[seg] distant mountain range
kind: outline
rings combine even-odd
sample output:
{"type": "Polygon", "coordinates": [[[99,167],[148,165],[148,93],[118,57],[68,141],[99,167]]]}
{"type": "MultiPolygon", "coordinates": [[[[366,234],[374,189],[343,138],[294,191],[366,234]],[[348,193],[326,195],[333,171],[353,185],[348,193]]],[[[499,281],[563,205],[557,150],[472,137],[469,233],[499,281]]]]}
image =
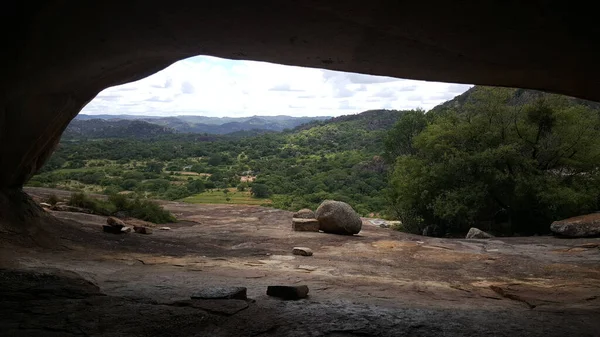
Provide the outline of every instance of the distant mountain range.
{"type": "Polygon", "coordinates": [[[79,114],[68,126],[63,136],[65,139],[82,137],[91,138],[118,138],[125,137],[146,138],[164,134],[181,133],[203,133],[223,135],[228,134],[253,134],[269,132],[280,132],[286,129],[292,129],[309,122],[326,120],[332,118],[327,116],[309,117],[273,116],[227,117],[185,116],[163,117],[127,115],[91,115],[79,114]]]}

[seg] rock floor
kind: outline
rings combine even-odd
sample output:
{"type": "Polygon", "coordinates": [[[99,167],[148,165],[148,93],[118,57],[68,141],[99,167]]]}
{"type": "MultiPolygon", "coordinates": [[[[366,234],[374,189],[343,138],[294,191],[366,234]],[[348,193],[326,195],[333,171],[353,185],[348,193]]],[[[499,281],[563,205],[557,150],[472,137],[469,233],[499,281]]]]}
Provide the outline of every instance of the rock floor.
{"type": "MultiPolygon", "coordinates": [[[[169,202],[164,204],[181,219],[167,231],[155,230],[152,235],[102,233],[101,226],[107,218],[88,214],[53,212],[63,222],[48,230],[56,239],[56,246],[46,248],[11,245],[9,239],[4,239],[0,252],[0,323],[7,336],[67,336],[71,335],[134,336],[513,336],[600,336],[600,251],[598,238],[568,240],[551,237],[497,238],[489,240],[439,239],[405,234],[381,228],[365,219],[360,235],[352,237],[305,232],[291,232],[291,212],[253,206],[197,205],[169,202]],[[249,300],[189,300],[198,290],[220,286],[246,286],[249,300]],[[265,295],[268,285],[307,285],[310,290],[308,298],[296,301],[282,301],[265,295]],[[312,248],[314,256],[294,256],[291,249],[297,246],[312,248]]],[[[35,196],[45,192],[38,189],[28,191],[35,196]]]]}

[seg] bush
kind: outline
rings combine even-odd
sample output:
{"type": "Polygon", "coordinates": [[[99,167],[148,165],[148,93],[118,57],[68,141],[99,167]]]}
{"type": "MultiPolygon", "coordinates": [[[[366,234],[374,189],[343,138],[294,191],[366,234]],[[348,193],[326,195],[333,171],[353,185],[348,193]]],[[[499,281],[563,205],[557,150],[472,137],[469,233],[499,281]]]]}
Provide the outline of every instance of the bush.
{"type": "Polygon", "coordinates": [[[124,195],[116,194],[110,195],[106,201],[92,198],[83,193],[73,193],[68,201],[68,205],[83,208],[90,210],[95,214],[104,215],[112,215],[118,212],[122,212],[130,216],[146,221],[158,224],[172,222],[176,222],[176,219],[169,211],[165,210],[155,202],[149,200],[131,199],[124,195]]]}
{"type": "Polygon", "coordinates": [[[269,197],[270,193],[268,188],[267,185],[263,184],[258,184],[256,183],[252,185],[252,189],[251,194],[256,198],[265,198],[269,197]]]}
{"type": "Polygon", "coordinates": [[[87,209],[91,211],[95,214],[104,215],[110,215],[117,211],[116,210],[115,206],[111,203],[107,201],[90,198],[90,197],[83,193],[73,193],[70,198],[67,204],[71,206],[87,209]]]}
{"type": "Polygon", "coordinates": [[[51,194],[46,200],[47,203],[51,205],[55,205],[56,203],[60,201],[58,197],[54,194],[51,194]]]}
{"type": "Polygon", "coordinates": [[[138,198],[131,199],[124,195],[117,194],[109,196],[109,200],[115,207],[117,212],[123,212],[133,217],[158,224],[172,222],[176,222],[176,218],[168,211],[165,210],[155,202],[148,200],[142,200],[138,198]]]}

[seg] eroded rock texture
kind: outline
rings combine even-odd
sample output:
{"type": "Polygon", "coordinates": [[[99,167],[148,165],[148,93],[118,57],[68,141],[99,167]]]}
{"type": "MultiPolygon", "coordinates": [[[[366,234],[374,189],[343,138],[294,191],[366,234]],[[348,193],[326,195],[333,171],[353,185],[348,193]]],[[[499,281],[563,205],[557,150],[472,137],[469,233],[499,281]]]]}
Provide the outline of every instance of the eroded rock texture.
{"type": "Polygon", "coordinates": [[[67,124],[98,92],[107,87],[142,78],[155,72],[182,58],[201,54],[236,59],[259,60],[287,64],[427,80],[525,87],[548,90],[590,99],[600,99],[598,55],[599,27],[592,18],[596,11],[578,3],[514,2],[482,1],[459,5],[452,2],[347,1],[176,1],[65,1],[25,2],[13,0],[4,3],[0,14],[2,33],[0,93],[0,188],[20,188],[43,164],[51,154],[67,124]]]}

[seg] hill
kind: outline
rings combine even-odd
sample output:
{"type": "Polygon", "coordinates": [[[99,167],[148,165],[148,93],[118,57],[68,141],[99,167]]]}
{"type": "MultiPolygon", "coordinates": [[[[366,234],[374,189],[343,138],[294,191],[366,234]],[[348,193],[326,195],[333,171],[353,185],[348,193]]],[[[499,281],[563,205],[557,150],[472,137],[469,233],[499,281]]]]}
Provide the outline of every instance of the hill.
{"type": "Polygon", "coordinates": [[[502,102],[507,106],[521,106],[541,100],[553,100],[555,104],[567,105],[571,106],[576,105],[581,105],[596,110],[600,110],[600,103],[581,99],[534,90],[511,88],[504,88],[481,86],[474,86],[462,94],[433,108],[429,113],[433,115],[439,114],[450,109],[454,109],[457,111],[463,111],[468,105],[477,106],[488,101],[493,97],[499,97],[502,102]]]}
{"type": "MultiPolygon", "coordinates": [[[[220,190],[238,188],[240,193],[248,193],[249,185],[264,185],[274,207],[286,209],[315,208],[323,199],[335,199],[349,202],[362,214],[377,213],[385,208],[385,200],[381,191],[386,187],[387,167],[381,157],[383,137],[402,115],[402,111],[374,110],[355,115],[342,116],[323,121],[316,121],[282,132],[263,130],[244,130],[222,135],[202,135],[191,133],[168,133],[141,139],[134,137],[106,138],[96,137],[82,138],[77,142],[63,141],[41,173],[32,179],[31,185],[80,189],[96,192],[110,192],[133,191],[141,195],[167,199],[180,199],[193,195],[198,196],[185,200],[194,201],[216,200],[214,193],[221,193],[222,200],[239,201],[232,195],[238,192],[215,192],[215,187],[220,190]],[[201,194],[206,189],[212,190],[205,198],[201,194]]],[[[106,125],[139,123],[144,126],[163,127],[140,120],[115,120],[106,121],[98,120],[76,120],[63,140],[67,140],[72,131],[82,123],[97,125],[89,130],[79,127],[78,134],[122,134],[106,125]]],[[[257,117],[245,121],[247,126],[263,123],[257,117]]]]}
{"type": "Polygon", "coordinates": [[[331,117],[302,117],[280,116],[263,116],[241,117],[237,118],[231,117],[182,116],[164,117],[127,115],[87,115],[81,114],[76,117],[72,123],[76,123],[75,127],[85,130],[98,130],[97,133],[100,133],[98,122],[91,122],[100,119],[105,120],[104,128],[110,129],[113,124],[115,128],[121,127],[124,121],[144,121],[148,123],[161,126],[179,133],[194,133],[227,134],[242,131],[260,130],[280,132],[286,129],[292,129],[300,125],[313,121],[317,121],[329,119],[331,117]],[[90,126],[86,126],[89,122],[90,126]]]}
{"type": "Polygon", "coordinates": [[[107,138],[137,138],[142,139],[175,133],[175,131],[171,128],[154,124],[140,120],[114,120],[92,119],[82,120],[74,119],[68,126],[63,134],[62,139],[66,140],[71,139],[88,138],[92,139],[107,138]]]}

